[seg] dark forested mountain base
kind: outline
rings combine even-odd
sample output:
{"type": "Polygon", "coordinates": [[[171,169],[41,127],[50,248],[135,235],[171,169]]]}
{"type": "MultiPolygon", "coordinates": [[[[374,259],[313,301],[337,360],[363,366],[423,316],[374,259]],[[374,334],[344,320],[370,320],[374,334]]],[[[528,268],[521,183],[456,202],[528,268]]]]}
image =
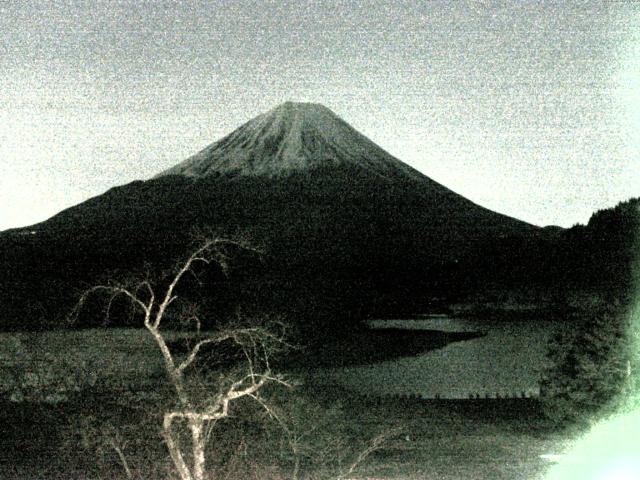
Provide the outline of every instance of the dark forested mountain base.
{"type": "MultiPolygon", "coordinates": [[[[473,297],[482,302],[490,293],[519,290],[534,298],[572,291],[624,292],[632,282],[635,238],[638,227],[638,199],[595,214],[588,225],[568,229],[536,227],[479,206],[407,166],[371,142],[325,108],[317,105],[287,103],[245,124],[230,135],[154,179],[121,186],[64,211],[39,225],[0,233],[0,300],[3,306],[0,329],[50,328],[60,326],[82,290],[98,282],[144,275],[160,283],[165,272],[192,247],[196,231],[233,238],[240,237],[266,252],[261,257],[237,249],[226,253],[233,259],[228,278],[215,268],[203,273],[202,284],[195,282],[182,292],[208,307],[212,324],[240,305],[250,311],[285,313],[299,324],[336,330],[371,316],[424,311],[473,297]]],[[[110,322],[117,324],[135,323],[136,319],[116,305],[110,322]]],[[[86,312],[80,320],[89,324],[103,323],[104,317],[98,309],[86,312]]]]}
{"type": "Polygon", "coordinates": [[[445,189],[429,189],[429,185],[413,179],[387,179],[362,170],[346,169],[320,169],[276,178],[223,176],[194,179],[172,176],[121,186],[30,228],[5,232],[0,238],[0,248],[6,265],[1,278],[3,300],[12,307],[3,316],[4,327],[30,328],[48,322],[50,326],[59,323],[83,285],[90,285],[111,272],[139,272],[146,264],[161,272],[188,251],[194,230],[210,230],[226,237],[242,236],[266,251],[262,259],[238,252],[230,279],[235,285],[217,293],[246,303],[268,301],[275,308],[297,311],[300,301],[309,309],[314,302],[321,311],[334,304],[338,309],[364,313],[400,297],[407,306],[452,281],[450,266],[473,257],[478,245],[497,237],[536,235],[536,228],[482,208],[445,189]]]}

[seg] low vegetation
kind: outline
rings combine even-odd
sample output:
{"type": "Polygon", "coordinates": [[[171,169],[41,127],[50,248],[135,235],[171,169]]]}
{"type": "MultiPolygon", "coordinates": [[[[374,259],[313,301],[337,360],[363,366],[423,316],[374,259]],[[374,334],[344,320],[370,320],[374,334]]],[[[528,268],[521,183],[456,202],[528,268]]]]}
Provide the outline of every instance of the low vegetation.
{"type": "MultiPolygon", "coordinates": [[[[206,449],[210,478],[237,479],[304,479],[371,478],[400,480],[432,478],[455,479],[540,479],[548,465],[539,455],[561,450],[563,436],[548,429],[545,419],[533,405],[518,401],[470,402],[423,402],[416,400],[399,401],[360,397],[336,387],[299,384],[291,389],[269,388],[263,392],[264,399],[273,409],[274,416],[254,401],[242,400],[236,404],[230,417],[219,421],[211,432],[206,449]]],[[[64,403],[3,402],[0,421],[5,425],[0,472],[1,478],[178,479],[162,437],[162,413],[173,394],[164,381],[156,384],[109,391],[92,388],[73,394],[64,403]]]]}
{"type": "Polygon", "coordinates": [[[633,331],[627,306],[610,304],[603,307],[566,312],[563,328],[553,337],[548,349],[548,365],[542,374],[541,385],[541,403],[548,418],[560,426],[587,425],[601,417],[610,413],[620,406],[620,402],[632,381],[632,371],[636,375],[638,364],[633,331]]]}
{"type": "Polygon", "coordinates": [[[148,275],[116,282],[113,278],[84,292],[75,315],[102,295],[107,314],[125,315],[144,328],[68,330],[0,335],[0,419],[6,432],[0,443],[0,477],[5,478],[46,478],[175,479],[186,480],[371,478],[390,479],[484,479],[543,478],[547,465],[540,455],[560,451],[570,431],[558,429],[597,412],[623,388],[630,368],[624,336],[625,326],[615,312],[594,312],[571,321],[573,327],[557,337],[550,350],[542,399],[439,401],[383,399],[372,392],[364,398],[332,385],[317,385],[303,370],[289,371],[275,359],[291,346],[283,323],[270,318],[233,317],[233,322],[211,327],[202,314],[207,312],[185,294],[205,276],[210,266],[226,271],[229,267],[224,240],[205,240],[172,270],[155,279],[148,275]]]}

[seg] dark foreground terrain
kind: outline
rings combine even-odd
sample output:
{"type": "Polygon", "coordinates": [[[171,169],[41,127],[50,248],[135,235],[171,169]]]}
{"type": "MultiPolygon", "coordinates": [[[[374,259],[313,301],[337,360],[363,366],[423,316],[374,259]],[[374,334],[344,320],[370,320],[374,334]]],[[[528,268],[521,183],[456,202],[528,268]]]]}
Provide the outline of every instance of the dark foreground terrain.
{"type": "MultiPolygon", "coordinates": [[[[537,399],[428,400],[381,397],[373,390],[364,397],[330,384],[320,384],[308,362],[283,362],[276,368],[291,380],[292,388],[275,385],[266,388],[262,397],[270,412],[249,398],[234,403],[229,417],[216,423],[208,435],[207,464],[214,478],[262,480],[360,478],[395,480],[420,479],[526,480],[543,478],[551,464],[539,455],[559,453],[578,432],[556,429],[537,399]]],[[[32,333],[0,333],[0,479],[177,479],[161,434],[162,416],[177,400],[168,385],[156,345],[144,329],[91,329],[32,333]]],[[[408,331],[373,331],[350,346],[354,356],[375,361],[396,357],[408,331]]],[[[426,351],[460,339],[448,332],[433,336],[413,334],[415,352],[426,351]]],[[[336,355],[345,346],[333,345],[315,365],[349,365],[351,354],[336,355]]],[[[193,372],[206,383],[219,372],[202,370],[198,365],[193,372]]],[[[165,332],[170,345],[179,346],[182,338],[174,332],[165,332]]],[[[202,383],[206,392],[215,393],[215,384],[202,383]]]]}
{"type": "MultiPolygon", "coordinates": [[[[548,428],[535,399],[446,401],[396,400],[360,397],[326,386],[321,388],[299,387],[280,399],[293,422],[308,433],[308,446],[318,451],[306,454],[303,464],[304,478],[337,478],[337,474],[346,472],[357,456],[381,431],[394,433],[349,474],[348,478],[407,479],[541,479],[549,465],[540,455],[559,452],[565,435],[548,428]],[[313,422],[318,429],[308,428],[313,422]]],[[[86,392],[60,405],[2,402],[0,412],[3,435],[0,442],[0,477],[17,479],[44,478],[123,479],[128,478],[114,447],[121,447],[134,478],[174,478],[159,432],[161,417],[154,409],[154,395],[162,395],[159,390],[136,392],[86,392]]],[[[217,426],[210,442],[210,457],[218,478],[245,478],[270,479],[291,478],[293,465],[291,456],[282,445],[280,428],[250,405],[244,405],[226,422],[217,426]]]]}

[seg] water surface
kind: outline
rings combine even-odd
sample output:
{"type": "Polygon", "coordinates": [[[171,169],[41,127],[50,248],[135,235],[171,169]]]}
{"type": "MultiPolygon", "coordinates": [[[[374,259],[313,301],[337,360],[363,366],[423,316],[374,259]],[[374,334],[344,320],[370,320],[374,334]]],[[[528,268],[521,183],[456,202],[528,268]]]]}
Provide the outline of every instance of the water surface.
{"type": "Polygon", "coordinates": [[[537,396],[539,389],[540,373],[545,364],[545,354],[549,338],[558,327],[558,323],[545,320],[534,321],[472,320],[438,316],[407,319],[379,320],[370,322],[372,328],[402,328],[414,330],[439,330],[451,332],[486,332],[485,336],[449,344],[443,348],[412,357],[408,357],[362,366],[333,369],[324,369],[318,372],[321,381],[338,384],[360,392],[375,395],[415,395],[425,398],[448,398],[537,396]]]}

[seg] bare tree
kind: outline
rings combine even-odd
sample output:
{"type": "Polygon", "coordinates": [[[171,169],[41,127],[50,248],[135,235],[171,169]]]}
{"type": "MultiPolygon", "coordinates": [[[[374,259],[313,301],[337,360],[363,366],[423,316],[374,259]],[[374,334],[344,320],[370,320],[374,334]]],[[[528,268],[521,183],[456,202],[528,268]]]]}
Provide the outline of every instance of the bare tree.
{"type": "Polygon", "coordinates": [[[398,439],[402,433],[407,431],[407,426],[393,422],[385,422],[381,425],[360,425],[356,435],[353,429],[353,412],[345,409],[344,397],[334,402],[319,401],[317,391],[307,390],[294,396],[287,394],[280,398],[275,391],[269,407],[281,434],[279,443],[281,459],[291,464],[290,475],[291,480],[298,480],[302,478],[332,478],[338,480],[352,478],[362,469],[372,454],[387,447],[398,439]]]}
{"type": "Polygon", "coordinates": [[[166,323],[169,316],[167,312],[178,300],[177,288],[188,274],[195,275],[194,267],[198,264],[216,263],[225,271],[228,266],[224,248],[231,245],[243,248],[248,248],[243,242],[215,238],[204,240],[175,270],[168,280],[168,285],[161,289],[154,286],[148,278],[129,285],[111,284],[94,286],[83,294],[74,311],[75,317],[90,295],[100,292],[109,295],[109,307],[117,297],[125,297],[137,311],[142,313],[144,326],[153,338],[162,356],[166,373],[176,399],[175,407],[164,412],[163,435],[171,458],[181,480],[201,480],[205,479],[206,459],[205,450],[209,429],[219,420],[228,416],[231,403],[243,397],[253,398],[263,404],[258,392],[269,383],[288,384],[282,377],[273,373],[269,361],[271,355],[285,344],[283,330],[275,331],[264,326],[237,326],[207,333],[201,330],[201,321],[191,308],[182,309],[181,319],[192,324],[191,337],[195,340],[185,351],[179,354],[171,351],[167,339],[166,323]],[[202,388],[194,388],[187,374],[203,351],[230,341],[238,346],[244,358],[243,372],[222,383],[203,400],[200,395],[202,388]],[[180,431],[188,431],[190,438],[190,458],[186,455],[180,439],[180,431]]]}

